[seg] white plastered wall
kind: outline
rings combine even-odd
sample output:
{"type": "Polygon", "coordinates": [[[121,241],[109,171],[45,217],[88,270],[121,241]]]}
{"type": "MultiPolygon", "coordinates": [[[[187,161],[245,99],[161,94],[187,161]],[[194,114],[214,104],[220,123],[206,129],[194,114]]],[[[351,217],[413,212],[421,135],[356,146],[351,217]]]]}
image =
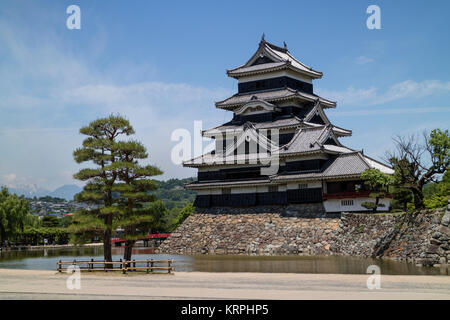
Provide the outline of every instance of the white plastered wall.
{"type": "MultiPolygon", "coordinates": [[[[324,205],[326,212],[337,212],[366,211],[370,211],[370,210],[360,205],[364,202],[372,202],[375,200],[372,198],[348,198],[346,199],[329,199],[324,201],[324,205]],[[342,205],[342,200],[353,200],[353,206],[342,205]]],[[[385,207],[379,207],[377,211],[388,211],[389,209],[390,199],[384,198],[385,199],[380,199],[380,203],[385,205],[385,207]]]]}

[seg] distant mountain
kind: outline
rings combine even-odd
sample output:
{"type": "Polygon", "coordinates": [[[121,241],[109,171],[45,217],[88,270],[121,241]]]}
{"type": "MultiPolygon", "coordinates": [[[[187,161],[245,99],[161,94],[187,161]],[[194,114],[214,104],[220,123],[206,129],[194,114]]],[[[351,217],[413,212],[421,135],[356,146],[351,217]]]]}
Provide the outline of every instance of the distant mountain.
{"type": "Polygon", "coordinates": [[[41,188],[36,185],[30,185],[16,185],[13,187],[8,187],[8,190],[12,193],[14,193],[20,196],[24,196],[28,198],[36,197],[40,197],[48,195],[52,192],[48,190],[41,188]]]}
{"type": "MultiPolygon", "coordinates": [[[[158,189],[153,192],[156,197],[164,202],[167,208],[170,209],[176,207],[183,208],[186,204],[194,202],[196,192],[192,190],[188,190],[184,189],[184,184],[193,182],[196,178],[187,178],[183,179],[171,179],[164,181],[157,181],[158,189]]],[[[23,195],[28,198],[49,196],[52,197],[65,199],[69,201],[74,199],[74,195],[82,191],[82,188],[73,184],[68,184],[60,187],[53,191],[41,188],[36,185],[17,185],[8,187],[9,191],[18,195],[23,195]]]]}
{"type": "Polygon", "coordinates": [[[58,198],[62,198],[68,200],[73,200],[75,194],[76,194],[82,191],[82,190],[83,189],[76,185],[65,185],[58,188],[49,194],[49,196],[58,198]]]}
{"type": "Polygon", "coordinates": [[[41,188],[36,185],[16,185],[13,187],[8,187],[8,190],[12,193],[14,193],[20,196],[22,195],[28,198],[49,196],[57,198],[62,198],[68,200],[73,200],[75,194],[83,190],[76,185],[64,185],[60,187],[53,191],[41,188]]]}

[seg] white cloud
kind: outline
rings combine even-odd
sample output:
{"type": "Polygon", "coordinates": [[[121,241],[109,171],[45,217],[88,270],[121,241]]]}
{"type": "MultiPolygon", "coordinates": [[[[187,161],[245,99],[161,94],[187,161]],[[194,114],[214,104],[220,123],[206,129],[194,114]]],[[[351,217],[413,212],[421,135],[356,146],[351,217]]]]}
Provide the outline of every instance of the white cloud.
{"type": "Polygon", "coordinates": [[[26,186],[35,186],[40,184],[46,182],[46,179],[41,177],[37,177],[29,175],[19,175],[15,173],[9,173],[2,176],[0,176],[0,185],[4,185],[11,188],[16,188],[26,186]]]}
{"type": "Polygon", "coordinates": [[[317,90],[320,95],[336,101],[341,105],[352,105],[365,106],[382,104],[403,99],[415,99],[443,93],[450,93],[450,82],[444,82],[437,80],[426,80],[421,82],[417,82],[412,80],[406,80],[390,86],[385,92],[379,92],[378,88],[372,87],[365,89],[356,89],[352,86],[343,91],[338,91],[321,89],[317,90]]]}
{"type": "Polygon", "coordinates": [[[338,111],[330,110],[329,115],[336,117],[361,116],[383,115],[398,114],[405,114],[403,115],[412,114],[431,113],[446,112],[450,113],[450,106],[448,107],[428,107],[406,108],[400,108],[378,109],[363,110],[343,111],[338,111]]]}
{"type": "Polygon", "coordinates": [[[376,61],[374,59],[366,56],[360,56],[356,58],[355,59],[355,63],[361,65],[362,65],[376,61]]]}
{"type": "MultiPolygon", "coordinates": [[[[193,120],[204,119],[204,129],[220,124],[222,120],[222,113],[214,108],[213,102],[222,98],[231,92],[220,88],[212,89],[192,86],[180,83],[144,82],[125,85],[99,84],[66,89],[60,93],[49,95],[44,104],[52,106],[46,114],[52,117],[52,112],[59,113],[68,118],[74,117],[80,124],[75,126],[53,128],[43,127],[38,118],[22,127],[11,125],[7,127],[0,127],[0,146],[5,150],[9,150],[9,161],[0,165],[0,173],[11,171],[21,172],[30,176],[36,174],[47,178],[46,188],[53,189],[63,184],[77,183],[71,176],[87,164],[78,165],[73,161],[72,154],[73,150],[81,145],[82,136],[78,134],[79,127],[98,117],[106,116],[111,113],[120,113],[129,119],[136,131],[136,139],[140,140],[147,148],[149,153],[149,163],[159,166],[165,174],[162,178],[193,176],[196,171],[172,164],[170,156],[171,148],[177,143],[170,140],[171,132],[178,128],[185,128],[193,133],[193,120]],[[89,119],[80,123],[80,117],[89,119]],[[32,160],[28,160],[28,155],[33,155],[32,160]]],[[[28,107],[24,107],[21,112],[28,112],[28,107]]]]}
{"type": "MultiPolygon", "coordinates": [[[[109,84],[109,85],[102,84],[90,85],[67,89],[54,95],[53,99],[60,101],[65,104],[72,105],[93,107],[103,111],[127,113],[128,110],[133,113],[138,111],[144,112],[149,116],[155,116],[158,114],[163,117],[171,118],[180,116],[180,111],[188,111],[196,109],[207,104],[213,108],[214,101],[225,97],[232,92],[221,88],[213,89],[201,87],[197,87],[183,83],[167,83],[154,81],[152,82],[143,82],[124,85],[109,84]]],[[[181,115],[185,120],[186,114],[181,115]]]]}
{"type": "MultiPolygon", "coordinates": [[[[222,88],[210,88],[182,83],[170,83],[149,79],[157,79],[154,66],[118,61],[119,69],[102,71],[97,66],[99,61],[94,58],[75,54],[61,36],[50,30],[36,40],[34,33],[20,24],[3,20],[0,24],[0,38],[2,42],[0,49],[0,91],[2,95],[0,102],[0,113],[9,115],[0,119],[0,146],[2,150],[8,150],[7,161],[0,161],[0,182],[17,183],[43,183],[46,188],[53,189],[63,184],[76,183],[71,175],[88,164],[79,165],[73,160],[72,151],[81,145],[82,137],[78,132],[80,127],[97,118],[106,116],[111,113],[119,113],[127,117],[136,130],[136,136],[148,149],[150,163],[158,165],[165,173],[164,178],[192,176],[196,171],[171,164],[170,151],[175,142],[170,141],[171,131],[177,128],[184,127],[192,132],[194,119],[203,119],[206,127],[221,124],[223,112],[214,109],[214,101],[222,99],[233,92],[222,88]],[[143,73],[150,78],[143,80],[143,73]],[[17,173],[12,177],[11,172],[17,173]]],[[[93,49],[100,59],[105,40],[104,36],[98,48],[95,44],[85,50],[93,49]]]]}
{"type": "Polygon", "coordinates": [[[17,175],[13,173],[8,174],[4,175],[4,179],[6,183],[10,183],[15,181],[17,179],[17,175]]]}

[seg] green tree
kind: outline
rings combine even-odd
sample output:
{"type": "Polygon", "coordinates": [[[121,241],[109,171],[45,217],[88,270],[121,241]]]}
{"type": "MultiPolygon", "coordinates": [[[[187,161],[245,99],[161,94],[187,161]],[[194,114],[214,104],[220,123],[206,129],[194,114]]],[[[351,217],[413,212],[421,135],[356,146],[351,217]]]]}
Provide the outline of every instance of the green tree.
{"type": "Polygon", "coordinates": [[[2,187],[0,194],[0,234],[1,244],[3,244],[5,240],[9,239],[13,239],[19,234],[24,231],[23,230],[29,214],[29,204],[27,200],[14,194],[10,194],[6,187],[2,187]]]}
{"type": "Polygon", "coordinates": [[[423,191],[424,199],[428,199],[438,192],[438,187],[439,183],[432,181],[423,186],[423,191]]]}
{"type": "Polygon", "coordinates": [[[61,198],[54,197],[48,196],[44,196],[46,197],[41,197],[40,196],[39,201],[42,201],[54,203],[61,203],[66,202],[66,200],[61,198]]]}
{"type": "Polygon", "coordinates": [[[192,203],[188,204],[179,212],[179,213],[175,218],[173,221],[173,230],[174,230],[180,226],[190,215],[194,212],[195,208],[192,203]]]}
{"type": "Polygon", "coordinates": [[[424,132],[424,138],[422,143],[414,135],[407,138],[398,137],[394,140],[396,144],[396,151],[387,155],[395,171],[394,178],[394,186],[401,187],[409,189],[412,193],[414,198],[414,205],[417,210],[425,209],[423,189],[425,185],[436,180],[439,175],[444,174],[450,165],[450,138],[448,130],[443,131],[439,129],[433,129],[429,135],[424,132]]]}
{"type": "Polygon", "coordinates": [[[122,214],[118,222],[125,231],[125,243],[124,260],[131,261],[132,251],[133,247],[138,237],[146,233],[155,219],[152,211],[147,204],[156,200],[156,197],[149,193],[157,189],[157,182],[150,177],[163,174],[157,167],[149,165],[141,166],[138,161],[148,158],[147,150],[140,142],[136,141],[117,142],[116,147],[118,154],[118,161],[114,164],[118,171],[118,177],[121,182],[115,185],[113,189],[119,196],[118,206],[119,210],[122,214]]]}
{"type": "Polygon", "coordinates": [[[76,244],[80,244],[85,243],[97,238],[104,239],[105,227],[104,221],[100,215],[98,208],[93,210],[81,210],[75,213],[72,219],[72,222],[67,229],[71,234],[71,242],[76,244]]]}
{"type": "Polygon", "coordinates": [[[368,209],[372,209],[373,212],[376,212],[378,207],[384,207],[384,204],[379,203],[379,200],[387,195],[392,179],[390,175],[383,173],[377,169],[368,169],[361,173],[361,177],[364,181],[364,184],[369,187],[371,192],[369,196],[375,198],[375,202],[364,202],[360,205],[368,209]]]}
{"type": "Polygon", "coordinates": [[[96,168],[86,168],[79,171],[74,178],[87,182],[82,192],[76,195],[76,200],[93,204],[97,207],[93,210],[80,212],[76,223],[72,230],[78,234],[82,234],[86,232],[91,232],[97,234],[101,229],[104,248],[104,259],[107,261],[112,261],[111,240],[113,229],[113,221],[120,213],[115,203],[118,201],[113,198],[113,190],[118,178],[118,170],[121,167],[114,165],[118,157],[117,143],[118,137],[134,134],[134,130],[130,124],[129,121],[118,115],[110,115],[109,117],[96,120],[92,122],[87,126],[81,128],[80,133],[88,137],[83,142],[82,147],[75,150],[73,155],[76,162],[81,163],[87,162],[96,164],[96,168]]]}
{"type": "Polygon", "coordinates": [[[176,208],[182,209],[188,204],[194,202],[196,194],[196,192],[192,190],[188,190],[183,188],[184,184],[190,183],[196,180],[193,178],[186,178],[184,179],[170,179],[166,181],[158,181],[158,189],[152,193],[160,200],[164,202],[166,208],[169,210],[176,208]],[[178,199],[176,201],[173,199],[178,199]]]}
{"type": "Polygon", "coordinates": [[[148,209],[152,214],[154,218],[150,225],[150,229],[152,233],[168,232],[168,226],[170,222],[169,212],[166,207],[163,201],[159,199],[153,202],[147,203],[148,209]]]}
{"type": "Polygon", "coordinates": [[[436,208],[441,208],[447,206],[450,195],[450,171],[447,170],[443,176],[441,181],[435,184],[435,192],[431,194],[427,197],[425,195],[424,203],[426,207],[431,209],[436,208]]]}
{"type": "Polygon", "coordinates": [[[66,215],[60,219],[59,224],[62,228],[67,228],[71,225],[73,218],[72,220],[72,215],[66,215]]]}
{"type": "Polygon", "coordinates": [[[59,219],[55,216],[51,215],[47,215],[42,218],[41,225],[42,227],[47,228],[59,227],[60,223],[59,224],[59,219]]]}
{"type": "Polygon", "coordinates": [[[40,223],[39,217],[36,215],[34,215],[30,213],[26,215],[24,222],[24,226],[27,227],[38,227],[40,223]]]}
{"type": "Polygon", "coordinates": [[[391,192],[393,196],[393,198],[391,204],[392,208],[396,209],[400,209],[405,212],[407,212],[407,208],[409,203],[412,203],[413,199],[413,198],[412,194],[410,190],[405,188],[392,186],[392,190],[391,192]]]}

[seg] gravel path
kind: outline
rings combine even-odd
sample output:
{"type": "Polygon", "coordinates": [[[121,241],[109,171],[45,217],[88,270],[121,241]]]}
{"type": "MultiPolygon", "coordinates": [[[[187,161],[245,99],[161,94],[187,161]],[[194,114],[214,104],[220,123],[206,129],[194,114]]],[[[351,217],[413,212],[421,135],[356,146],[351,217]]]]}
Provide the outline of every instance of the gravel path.
{"type": "Polygon", "coordinates": [[[386,275],[381,277],[381,289],[369,290],[365,284],[369,275],[313,274],[236,273],[177,272],[173,275],[164,274],[156,275],[141,275],[131,274],[123,275],[117,272],[103,273],[81,273],[81,289],[69,290],[66,286],[68,274],[51,271],[22,270],[0,269],[0,299],[159,299],[441,299],[450,300],[450,276],[398,276],[386,275]]]}

